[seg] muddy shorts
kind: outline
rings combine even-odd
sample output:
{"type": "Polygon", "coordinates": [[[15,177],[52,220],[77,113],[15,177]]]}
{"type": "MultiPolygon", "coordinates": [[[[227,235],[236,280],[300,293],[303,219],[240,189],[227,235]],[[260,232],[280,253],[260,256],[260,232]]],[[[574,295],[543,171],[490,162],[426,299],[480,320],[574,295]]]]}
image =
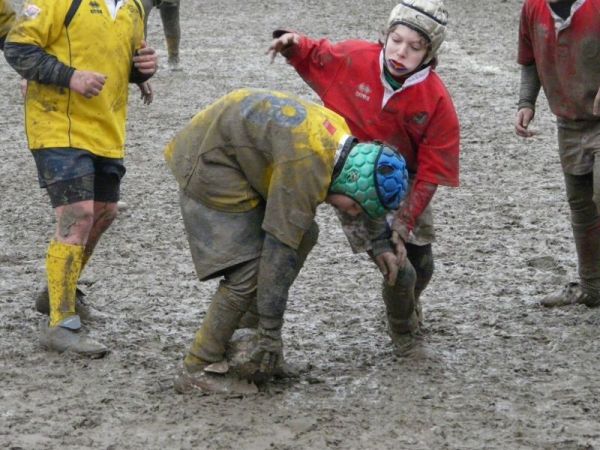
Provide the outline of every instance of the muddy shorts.
{"type": "Polygon", "coordinates": [[[47,190],[53,207],[71,204],[79,201],[90,200],[113,203],[119,201],[120,187],[120,182],[126,171],[122,159],[100,157],[85,150],[61,148],[49,148],[41,150],[33,150],[32,153],[37,167],[39,186],[47,190]]]}
{"type": "Polygon", "coordinates": [[[428,205],[417,219],[414,228],[410,233],[407,243],[419,246],[423,246],[431,244],[435,241],[435,232],[433,220],[433,209],[431,203],[428,205]]]}
{"type": "Polygon", "coordinates": [[[265,234],[262,228],[265,209],[261,206],[246,212],[222,212],[210,208],[180,191],[180,203],[182,214],[190,249],[198,278],[202,281],[219,276],[227,269],[259,257],[261,253],[265,234]]]}
{"type": "Polygon", "coordinates": [[[600,157],[600,121],[577,121],[558,119],[558,141],[560,161],[564,172],[571,175],[583,175],[593,172],[594,160],[596,156],[600,157]]]}

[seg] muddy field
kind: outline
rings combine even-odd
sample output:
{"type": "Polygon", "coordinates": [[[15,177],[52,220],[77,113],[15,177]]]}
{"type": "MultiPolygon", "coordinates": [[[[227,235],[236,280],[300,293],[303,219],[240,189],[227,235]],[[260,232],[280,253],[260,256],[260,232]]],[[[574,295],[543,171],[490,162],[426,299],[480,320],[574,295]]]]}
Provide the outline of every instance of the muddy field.
{"type": "MultiPolygon", "coordinates": [[[[321,237],[291,293],[284,334],[289,361],[309,365],[311,370],[294,382],[272,384],[257,396],[244,398],[176,396],[171,384],[216,284],[200,284],[195,277],[176,200],[176,186],[161,157],[165,142],[200,108],[233,89],[244,86],[287,90],[315,100],[315,96],[280,58],[272,66],[265,54],[272,28],[285,26],[334,40],[357,37],[373,40],[395,2],[340,0],[219,1],[182,0],[182,73],[162,68],[152,81],[157,95],[154,104],[145,108],[131,88],[127,166],[122,195],[128,205],[98,247],[81,283],[89,301],[107,316],[106,322],[93,324],[92,334],[114,350],[107,358],[92,361],[44,352],[36,340],[40,315],[33,310],[33,295],[43,282],[45,250],[55,223],[47,199],[37,185],[34,164],[26,146],[17,76],[0,60],[0,85],[2,166],[0,180],[0,447],[16,449],[192,449],[562,449],[600,449],[600,375],[598,368],[600,311],[580,306],[550,311],[538,307],[540,297],[576,276],[576,264],[563,185],[555,145],[555,124],[542,95],[535,126],[540,135],[526,142],[514,136],[512,125],[517,97],[516,36],[521,0],[446,0],[452,18],[439,69],[454,97],[462,125],[461,188],[439,190],[435,198],[438,240],[435,245],[436,273],[424,295],[425,331],[422,352],[408,359],[394,357],[384,327],[384,306],[378,295],[380,276],[364,255],[352,255],[329,206],[319,209],[321,237]]],[[[166,65],[166,51],[157,10],[150,17],[149,39],[166,65]]]]}

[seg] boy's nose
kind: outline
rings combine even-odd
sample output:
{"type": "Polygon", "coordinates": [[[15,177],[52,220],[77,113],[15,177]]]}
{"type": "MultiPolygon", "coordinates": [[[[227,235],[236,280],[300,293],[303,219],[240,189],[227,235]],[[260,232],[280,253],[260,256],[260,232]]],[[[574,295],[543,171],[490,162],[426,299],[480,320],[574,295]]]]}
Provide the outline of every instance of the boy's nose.
{"type": "Polygon", "coordinates": [[[400,44],[397,51],[397,55],[401,57],[405,57],[406,56],[406,52],[407,48],[405,44],[400,44]]]}

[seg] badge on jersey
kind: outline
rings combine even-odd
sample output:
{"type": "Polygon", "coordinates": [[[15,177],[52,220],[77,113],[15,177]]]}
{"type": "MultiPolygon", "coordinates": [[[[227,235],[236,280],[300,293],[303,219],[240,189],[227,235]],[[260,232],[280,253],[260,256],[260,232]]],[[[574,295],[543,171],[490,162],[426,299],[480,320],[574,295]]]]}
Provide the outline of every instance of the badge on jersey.
{"type": "Polygon", "coordinates": [[[22,12],[23,17],[27,19],[34,19],[38,17],[41,12],[41,9],[37,6],[33,4],[26,4],[23,9],[22,12]]]}

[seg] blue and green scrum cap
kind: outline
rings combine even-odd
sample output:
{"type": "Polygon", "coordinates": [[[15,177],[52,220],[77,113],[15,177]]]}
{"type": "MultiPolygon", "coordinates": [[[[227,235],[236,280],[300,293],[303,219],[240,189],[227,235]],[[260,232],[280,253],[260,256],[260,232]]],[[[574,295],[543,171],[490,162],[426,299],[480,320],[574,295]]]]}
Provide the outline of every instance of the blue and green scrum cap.
{"type": "Polygon", "coordinates": [[[392,148],[378,142],[358,143],[354,140],[344,146],[336,163],[329,192],[348,196],[358,203],[369,217],[375,219],[385,215],[387,211],[397,209],[400,203],[406,195],[408,190],[408,174],[404,158],[392,148]]]}

